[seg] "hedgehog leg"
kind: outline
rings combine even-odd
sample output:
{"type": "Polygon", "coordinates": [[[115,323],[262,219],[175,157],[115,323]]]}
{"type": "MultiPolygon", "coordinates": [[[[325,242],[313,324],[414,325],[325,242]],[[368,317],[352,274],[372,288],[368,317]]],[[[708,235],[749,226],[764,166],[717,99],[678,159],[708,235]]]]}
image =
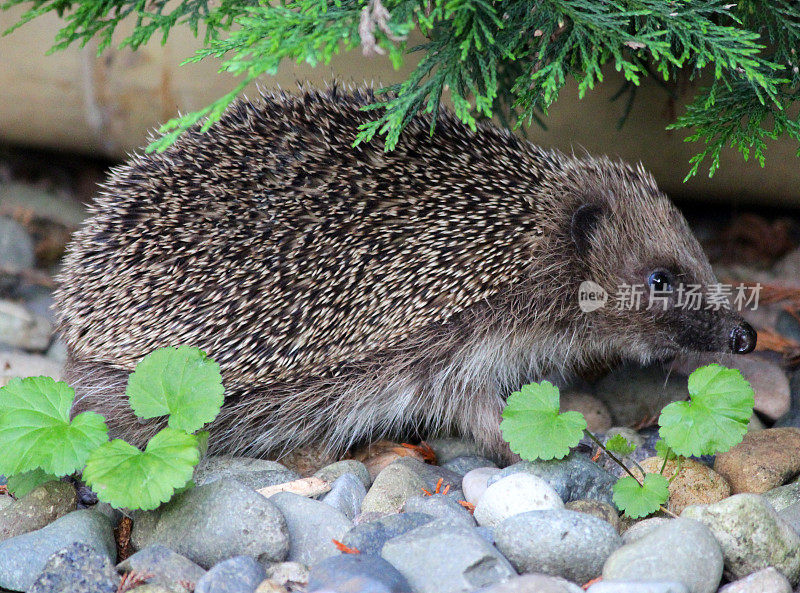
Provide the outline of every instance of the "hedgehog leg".
{"type": "Polygon", "coordinates": [[[96,411],[104,416],[112,438],[122,438],[134,446],[143,447],[151,436],[163,427],[164,422],[159,420],[144,421],[134,414],[125,395],[125,389],[130,372],[105,363],[89,361],[79,361],[69,357],[63,370],[63,379],[75,390],[76,396],[71,413],[72,417],[84,411],[96,411]]]}

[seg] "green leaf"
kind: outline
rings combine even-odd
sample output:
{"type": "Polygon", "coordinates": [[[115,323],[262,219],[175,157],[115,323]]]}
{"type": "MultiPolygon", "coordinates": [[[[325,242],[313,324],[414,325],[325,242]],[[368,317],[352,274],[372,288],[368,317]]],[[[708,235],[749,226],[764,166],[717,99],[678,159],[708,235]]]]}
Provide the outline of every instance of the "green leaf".
{"type": "Polygon", "coordinates": [[[587,425],[582,413],[572,411],[559,413],[559,389],[549,382],[545,381],[523,386],[520,391],[512,393],[502,414],[503,419],[500,426],[504,439],[508,442],[512,451],[526,460],[562,458],[568,454],[571,448],[578,444],[587,425]]]}
{"type": "Polygon", "coordinates": [[[613,501],[620,510],[624,511],[627,516],[631,518],[643,517],[653,513],[668,500],[669,495],[668,486],[668,480],[660,474],[647,473],[644,477],[641,487],[632,476],[625,476],[619,479],[613,487],[613,501]]]}
{"type": "Polygon", "coordinates": [[[753,411],[754,395],[752,388],[736,369],[729,369],[717,364],[711,364],[696,370],[690,375],[688,383],[690,402],[673,402],[663,409],[659,419],[660,428],[659,433],[666,443],[676,454],[686,456],[708,455],[726,451],[741,441],[747,430],[747,425],[753,411]]]}
{"type": "Polygon", "coordinates": [[[45,472],[38,468],[31,471],[9,476],[7,478],[7,487],[10,493],[14,495],[17,499],[26,495],[35,488],[40,485],[51,481],[58,480],[58,476],[45,472]]]}
{"type": "Polygon", "coordinates": [[[605,447],[614,454],[625,456],[630,455],[635,450],[637,446],[626,439],[620,434],[614,435],[605,442],[605,447]]]}
{"type": "Polygon", "coordinates": [[[107,430],[103,417],[93,412],[84,412],[78,415],[70,422],[69,415],[74,398],[74,390],[62,382],[57,382],[49,377],[32,377],[24,379],[14,378],[0,391],[0,473],[8,476],[40,468],[45,472],[61,476],[70,474],[82,468],[90,452],[107,440],[107,430]]]}
{"type": "Polygon", "coordinates": [[[192,477],[194,469],[200,458],[197,436],[167,427],[151,438],[144,452],[119,439],[112,440],[93,451],[88,460],[82,478],[97,494],[99,499],[115,507],[146,510],[154,509],[171,498],[175,490],[187,484],[192,477]]]}
{"type": "Polygon", "coordinates": [[[217,417],[222,404],[224,390],[218,364],[197,348],[185,346],[159,348],[143,358],[129,378],[126,392],[135,413],[143,419],[169,415],[168,426],[191,433],[217,417]]]}

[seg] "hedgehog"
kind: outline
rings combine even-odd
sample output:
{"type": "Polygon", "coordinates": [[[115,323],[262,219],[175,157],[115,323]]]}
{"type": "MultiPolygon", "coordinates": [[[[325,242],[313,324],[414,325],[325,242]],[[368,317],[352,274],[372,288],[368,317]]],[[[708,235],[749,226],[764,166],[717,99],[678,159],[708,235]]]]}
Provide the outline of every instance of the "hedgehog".
{"type": "Polygon", "coordinates": [[[219,416],[210,424],[210,452],[279,457],[303,445],[318,444],[338,453],[371,439],[457,434],[475,441],[484,453],[500,459],[511,455],[498,427],[506,398],[523,384],[549,377],[565,377],[628,359],[644,364],[688,351],[751,352],[757,343],[755,331],[730,307],[679,307],[678,286],[699,285],[704,303],[717,279],[684,218],[642,166],[543,149],[486,122],[471,130],[447,110],[411,117],[395,149],[387,152],[379,142],[355,143],[358,128],[374,116],[361,108],[375,101],[371,91],[331,88],[238,99],[207,132],[192,127],[162,153],[137,155],[112,171],[68,249],[56,292],[57,318],[69,354],[63,376],[77,392],[73,413],[92,409],[105,415],[112,434],[141,445],[163,425],[163,420],[138,421],[124,398],[126,379],[139,360],[159,346],[196,345],[220,364],[226,398],[219,416]],[[644,286],[664,295],[662,307],[581,306],[579,294],[585,281],[609,296],[621,286],[644,286]]]}

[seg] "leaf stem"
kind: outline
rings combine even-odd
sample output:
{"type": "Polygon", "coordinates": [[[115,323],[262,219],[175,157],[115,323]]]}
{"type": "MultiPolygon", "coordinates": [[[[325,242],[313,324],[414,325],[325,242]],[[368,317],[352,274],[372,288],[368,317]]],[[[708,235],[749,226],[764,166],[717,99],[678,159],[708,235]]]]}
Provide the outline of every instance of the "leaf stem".
{"type": "Polygon", "coordinates": [[[643,483],[623,462],[607,449],[603,443],[591,432],[587,429],[585,429],[585,433],[615,462],[630,476],[638,483],[640,487],[643,487],[643,483]]]}

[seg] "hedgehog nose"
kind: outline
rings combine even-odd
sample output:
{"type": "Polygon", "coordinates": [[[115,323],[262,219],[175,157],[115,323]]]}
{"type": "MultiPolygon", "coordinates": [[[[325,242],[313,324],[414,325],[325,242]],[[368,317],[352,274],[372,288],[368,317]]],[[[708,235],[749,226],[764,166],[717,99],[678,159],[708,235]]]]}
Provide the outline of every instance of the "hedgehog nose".
{"type": "Polygon", "coordinates": [[[734,327],[730,334],[730,345],[732,352],[739,354],[746,354],[752,352],[755,348],[757,340],[757,334],[751,325],[745,322],[741,322],[738,326],[734,327]]]}

